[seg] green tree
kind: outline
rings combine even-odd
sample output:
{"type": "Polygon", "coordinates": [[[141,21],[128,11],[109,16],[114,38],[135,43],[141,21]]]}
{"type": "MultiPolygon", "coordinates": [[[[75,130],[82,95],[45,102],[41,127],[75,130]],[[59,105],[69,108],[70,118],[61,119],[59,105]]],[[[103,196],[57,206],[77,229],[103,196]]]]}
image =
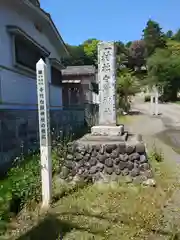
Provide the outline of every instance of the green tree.
{"type": "Polygon", "coordinates": [[[146,53],[147,57],[148,57],[154,53],[157,47],[158,48],[165,48],[166,46],[166,41],[164,33],[163,33],[161,28],[157,22],[150,20],[148,20],[147,24],[144,30],[143,31],[143,38],[145,43],[146,49],[146,53]]]}
{"type": "Polygon", "coordinates": [[[84,46],[82,45],[76,46],[68,45],[67,43],[67,47],[70,53],[70,56],[69,57],[62,60],[62,62],[65,66],[82,65],[87,65],[92,64],[91,59],[86,55],[84,51],[84,46]]]}
{"type": "Polygon", "coordinates": [[[171,39],[173,37],[173,33],[172,30],[168,30],[165,35],[166,35],[167,38],[171,39]]]}
{"type": "Polygon", "coordinates": [[[128,49],[132,43],[132,41],[127,42],[125,45],[128,49]]]}
{"type": "Polygon", "coordinates": [[[92,64],[97,65],[97,46],[99,42],[100,41],[94,38],[90,39],[89,39],[85,41],[84,41],[82,45],[83,45],[84,52],[89,59],[91,60],[92,64]]]}
{"type": "Polygon", "coordinates": [[[180,42],[175,41],[173,40],[169,40],[167,43],[168,49],[171,51],[172,55],[180,55],[180,42]]]}
{"type": "Polygon", "coordinates": [[[180,29],[178,29],[178,30],[175,34],[174,33],[173,40],[180,42],[180,29]]]}
{"type": "Polygon", "coordinates": [[[139,68],[143,65],[145,64],[145,44],[143,40],[140,40],[136,41],[132,42],[132,43],[129,48],[128,57],[129,66],[134,69],[135,67],[139,67],[139,68]]]}
{"type": "Polygon", "coordinates": [[[115,42],[116,46],[116,57],[117,65],[118,69],[121,68],[122,64],[127,64],[128,60],[128,50],[126,46],[125,46],[123,42],[119,41],[117,41],[115,42]]]}
{"type": "Polygon", "coordinates": [[[136,77],[134,76],[133,76],[132,72],[131,72],[126,69],[123,73],[119,74],[119,76],[117,79],[117,85],[118,103],[119,107],[121,107],[124,111],[128,112],[130,109],[130,104],[129,97],[135,94],[138,90],[138,82],[136,77]]]}
{"type": "Polygon", "coordinates": [[[123,53],[123,54],[127,55],[128,54],[128,50],[124,43],[120,41],[117,41],[115,42],[116,46],[116,51],[117,55],[119,55],[123,53]]]}
{"type": "Polygon", "coordinates": [[[167,49],[161,50],[163,49],[157,49],[155,53],[149,58],[147,62],[148,70],[148,75],[149,85],[151,85],[155,84],[164,88],[164,96],[167,100],[171,100],[173,101],[177,99],[177,93],[180,88],[180,55],[177,55],[173,54],[171,50],[167,49]]]}

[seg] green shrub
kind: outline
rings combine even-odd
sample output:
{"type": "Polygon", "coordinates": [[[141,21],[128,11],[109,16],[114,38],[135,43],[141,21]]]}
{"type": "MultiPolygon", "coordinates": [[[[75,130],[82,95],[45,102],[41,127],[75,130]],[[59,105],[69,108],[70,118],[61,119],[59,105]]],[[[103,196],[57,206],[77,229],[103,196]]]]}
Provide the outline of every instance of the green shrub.
{"type": "Polygon", "coordinates": [[[41,185],[40,162],[40,158],[38,154],[37,155],[33,155],[27,159],[22,163],[17,163],[16,167],[11,168],[8,174],[8,177],[0,182],[0,222],[8,221],[12,215],[17,214],[28,201],[31,200],[38,202],[41,200],[41,185]]]}
{"type": "Polygon", "coordinates": [[[159,150],[154,143],[153,148],[150,154],[150,159],[153,161],[159,162],[163,162],[164,158],[163,154],[160,148],[159,150]]]}
{"type": "MultiPolygon", "coordinates": [[[[9,170],[8,175],[4,180],[0,180],[0,235],[2,235],[8,222],[12,216],[17,214],[24,206],[33,202],[37,203],[41,201],[41,170],[40,157],[39,153],[35,153],[37,154],[32,154],[26,157],[22,156],[22,159],[19,158],[15,163],[14,161],[14,167],[9,170]]],[[[87,130],[87,128],[79,127],[76,132],[72,134],[72,131],[69,132],[61,136],[60,138],[53,140],[52,147],[52,174],[58,174],[65,157],[68,142],[76,139],[84,134],[87,130]]]]}
{"type": "Polygon", "coordinates": [[[144,102],[150,102],[150,95],[146,95],[144,98],[144,102]]]}
{"type": "Polygon", "coordinates": [[[123,98],[119,97],[118,104],[120,109],[121,109],[126,112],[130,112],[129,111],[131,107],[131,106],[130,102],[126,102],[124,98],[122,97],[123,98]]]}
{"type": "MultiPolygon", "coordinates": [[[[25,205],[33,202],[37,203],[41,201],[41,175],[40,154],[35,154],[27,157],[26,156],[24,162],[20,161],[12,168],[10,170],[6,179],[0,181],[0,234],[5,228],[6,224],[3,224],[8,222],[12,215],[16,215],[25,205]]],[[[63,154],[66,152],[63,150],[64,146],[63,144],[59,144],[53,149],[52,154],[52,173],[54,174],[58,172],[60,167],[60,163],[63,159],[63,154]]]]}

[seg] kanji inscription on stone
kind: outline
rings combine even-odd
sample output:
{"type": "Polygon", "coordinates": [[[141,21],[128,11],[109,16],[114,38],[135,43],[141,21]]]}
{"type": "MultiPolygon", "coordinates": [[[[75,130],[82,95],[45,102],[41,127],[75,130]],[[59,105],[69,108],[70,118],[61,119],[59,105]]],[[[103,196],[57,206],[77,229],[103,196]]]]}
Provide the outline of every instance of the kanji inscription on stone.
{"type": "Polygon", "coordinates": [[[99,106],[99,124],[102,125],[111,125],[116,124],[116,112],[115,105],[116,101],[115,97],[116,67],[116,63],[115,54],[116,56],[115,46],[114,42],[100,42],[98,45],[98,68],[99,90],[100,101],[99,106]]]}

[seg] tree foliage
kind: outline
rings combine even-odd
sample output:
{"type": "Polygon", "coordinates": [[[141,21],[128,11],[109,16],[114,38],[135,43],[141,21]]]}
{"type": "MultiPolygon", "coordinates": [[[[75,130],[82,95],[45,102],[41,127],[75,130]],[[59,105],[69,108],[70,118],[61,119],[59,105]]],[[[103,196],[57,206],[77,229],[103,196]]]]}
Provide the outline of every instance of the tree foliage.
{"type": "Polygon", "coordinates": [[[132,43],[132,41],[127,42],[125,45],[128,49],[132,43]]]}
{"type": "MultiPolygon", "coordinates": [[[[180,80],[180,69],[179,65],[180,61],[180,29],[174,34],[172,30],[168,30],[165,34],[159,24],[151,19],[149,19],[142,33],[143,33],[142,39],[127,42],[126,44],[119,40],[115,42],[117,48],[116,55],[118,77],[118,88],[119,94],[123,96],[122,99],[125,99],[126,93],[131,94],[131,89],[135,90],[132,84],[138,80],[142,85],[156,85],[164,88],[164,92],[168,99],[172,99],[176,97],[177,90],[180,88],[179,84],[180,80]],[[129,70],[133,71],[133,75],[130,71],[129,70]],[[136,81],[134,78],[136,75],[136,81]]],[[[84,41],[81,45],[75,46],[71,46],[67,44],[70,53],[70,57],[68,59],[64,59],[63,62],[66,65],[95,65],[97,68],[97,45],[99,40],[95,38],[91,38],[84,41]]]]}
{"type": "Polygon", "coordinates": [[[178,29],[178,30],[175,34],[174,33],[173,40],[180,42],[180,29],[178,29]]]}
{"type": "Polygon", "coordinates": [[[148,57],[154,53],[157,47],[158,48],[165,48],[166,46],[166,41],[164,33],[163,33],[161,28],[157,22],[150,20],[148,20],[147,24],[144,30],[143,31],[143,37],[145,44],[146,48],[146,52],[147,56],[148,57]]]}
{"type": "Polygon", "coordinates": [[[83,45],[76,46],[68,45],[67,43],[67,47],[69,51],[70,55],[70,56],[62,60],[62,62],[65,66],[82,65],[87,65],[91,63],[91,61],[85,53],[84,50],[83,45]]]}
{"type": "Polygon", "coordinates": [[[131,71],[126,70],[120,74],[119,75],[117,79],[117,85],[118,103],[119,107],[124,108],[122,109],[128,112],[130,108],[130,104],[129,97],[133,95],[137,92],[138,92],[138,83],[137,79],[133,74],[131,71]]]}
{"type": "Polygon", "coordinates": [[[148,77],[151,84],[155,84],[159,86],[163,86],[164,88],[164,95],[165,93],[167,99],[165,100],[176,100],[177,97],[177,93],[180,88],[180,55],[175,55],[171,50],[167,49],[161,50],[163,49],[157,49],[155,53],[149,58],[147,62],[148,68],[148,77]]]}
{"type": "Polygon", "coordinates": [[[170,50],[173,55],[180,55],[180,42],[175,41],[173,40],[169,40],[168,42],[167,40],[167,45],[169,50],[170,50]]]}
{"type": "Polygon", "coordinates": [[[97,46],[99,42],[99,40],[95,39],[90,39],[86,40],[85,43],[84,41],[82,45],[83,45],[84,52],[86,56],[90,59],[91,59],[92,63],[92,64],[97,65],[97,46]]]}
{"type": "Polygon", "coordinates": [[[129,48],[128,55],[128,59],[129,65],[134,66],[140,67],[145,64],[145,42],[142,40],[138,40],[133,42],[132,43],[129,48]]]}
{"type": "Polygon", "coordinates": [[[167,38],[171,39],[173,36],[173,31],[172,30],[168,30],[165,35],[167,38]]]}

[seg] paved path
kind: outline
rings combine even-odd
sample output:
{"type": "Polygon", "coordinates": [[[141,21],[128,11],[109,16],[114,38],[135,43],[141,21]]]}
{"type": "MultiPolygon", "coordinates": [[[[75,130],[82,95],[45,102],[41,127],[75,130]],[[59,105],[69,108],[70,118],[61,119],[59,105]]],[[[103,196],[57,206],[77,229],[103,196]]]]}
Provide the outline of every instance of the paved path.
{"type": "MultiPolygon", "coordinates": [[[[174,151],[172,147],[160,139],[158,138],[158,134],[164,131],[175,132],[172,134],[177,135],[179,147],[180,149],[180,136],[179,132],[180,128],[180,105],[172,104],[159,104],[159,108],[162,115],[155,117],[151,116],[149,112],[150,103],[145,103],[140,99],[136,98],[134,102],[132,109],[145,113],[134,118],[135,120],[130,123],[127,127],[130,132],[139,133],[143,135],[143,138],[147,145],[148,150],[151,150],[154,144],[163,152],[165,159],[169,166],[173,166],[173,162],[178,164],[177,167],[180,166],[180,155],[174,151]]],[[[165,232],[173,232],[171,231],[179,232],[180,226],[179,220],[180,218],[180,205],[179,201],[180,197],[180,190],[176,189],[171,198],[167,203],[163,211],[164,219],[163,217],[164,226],[167,226],[162,230],[165,232]]],[[[154,235],[147,240],[170,240],[169,236],[164,235],[157,237],[154,235]]],[[[178,172],[174,175],[176,175],[176,181],[180,184],[180,179],[178,172]]],[[[177,238],[170,238],[173,239],[180,239],[179,234],[177,238]]]]}
{"type": "MultiPolygon", "coordinates": [[[[162,114],[158,117],[162,119],[165,125],[167,125],[167,127],[176,127],[180,129],[180,105],[172,103],[166,103],[162,104],[159,104],[159,113],[162,114]]],[[[143,102],[143,99],[139,97],[136,97],[133,104],[133,109],[140,110],[140,111],[149,115],[150,115],[150,103],[147,103],[143,102]]]]}
{"type": "Polygon", "coordinates": [[[142,99],[137,97],[133,103],[132,110],[141,111],[144,114],[141,116],[139,116],[138,120],[130,124],[128,130],[133,133],[134,131],[143,135],[144,139],[149,143],[148,139],[151,138],[150,142],[155,141],[160,143],[157,144],[162,146],[164,152],[167,153],[168,158],[172,159],[173,158],[175,162],[180,164],[180,155],[178,154],[180,151],[180,105],[174,104],[159,104],[160,111],[162,114],[158,116],[152,116],[149,111],[150,107],[150,103],[144,103],[142,99]],[[179,150],[177,154],[174,150],[179,150]]]}

